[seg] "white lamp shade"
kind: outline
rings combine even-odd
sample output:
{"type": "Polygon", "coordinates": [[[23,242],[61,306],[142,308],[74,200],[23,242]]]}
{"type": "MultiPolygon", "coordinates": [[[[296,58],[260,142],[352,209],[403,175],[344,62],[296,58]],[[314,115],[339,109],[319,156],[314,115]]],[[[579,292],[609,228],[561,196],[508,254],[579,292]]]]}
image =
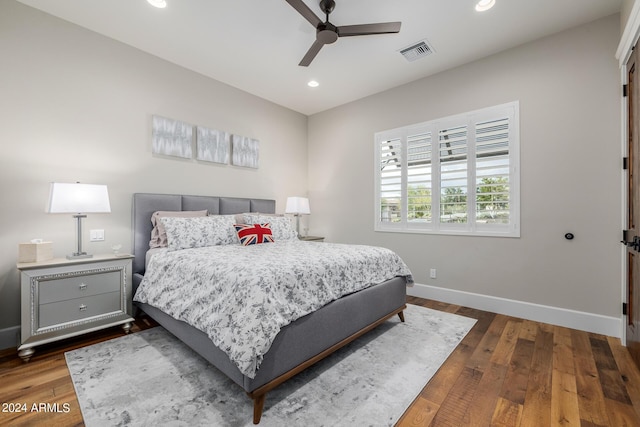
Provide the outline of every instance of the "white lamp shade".
{"type": "Polygon", "coordinates": [[[111,212],[107,186],[75,183],[51,183],[49,199],[46,212],[51,213],[107,213],[111,212]]]}
{"type": "Polygon", "coordinates": [[[294,214],[310,214],[309,202],[308,198],[300,197],[288,197],[286,206],[285,213],[294,214]]]}

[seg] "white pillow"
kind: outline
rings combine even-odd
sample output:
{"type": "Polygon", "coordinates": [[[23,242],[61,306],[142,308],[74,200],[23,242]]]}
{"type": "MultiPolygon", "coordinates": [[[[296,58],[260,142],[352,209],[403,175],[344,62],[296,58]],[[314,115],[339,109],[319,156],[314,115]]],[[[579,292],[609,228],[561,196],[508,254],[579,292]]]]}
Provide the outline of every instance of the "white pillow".
{"type": "Polygon", "coordinates": [[[258,214],[244,213],[244,219],[246,224],[255,224],[270,223],[270,227],[275,241],[290,240],[298,239],[297,233],[293,227],[289,217],[258,214]]]}
{"type": "Polygon", "coordinates": [[[182,249],[221,245],[238,244],[239,242],[234,226],[235,218],[233,215],[221,215],[219,216],[193,217],[189,218],[167,217],[160,218],[166,230],[169,250],[173,251],[182,249]]]}
{"type": "Polygon", "coordinates": [[[152,214],[151,220],[152,226],[151,239],[149,243],[150,249],[159,248],[165,248],[168,246],[166,232],[162,223],[158,218],[165,217],[202,217],[207,215],[207,210],[203,210],[199,211],[157,211],[152,214]]]}

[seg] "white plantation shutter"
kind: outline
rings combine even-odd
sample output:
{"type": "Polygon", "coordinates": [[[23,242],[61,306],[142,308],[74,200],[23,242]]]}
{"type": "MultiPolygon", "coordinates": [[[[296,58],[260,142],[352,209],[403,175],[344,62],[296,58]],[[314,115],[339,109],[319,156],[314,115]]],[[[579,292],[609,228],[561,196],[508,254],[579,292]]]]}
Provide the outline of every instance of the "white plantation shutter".
{"type": "Polygon", "coordinates": [[[379,143],[380,157],[378,166],[380,173],[380,183],[379,187],[380,207],[381,205],[379,220],[383,222],[399,222],[401,219],[401,205],[402,163],[401,142],[399,137],[392,139],[384,139],[379,143]]]}
{"type": "Polygon", "coordinates": [[[421,132],[407,136],[407,220],[411,222],[431,222],[432,200],[431,194],[432,190],[432,138],[430,132],[421,132]]]}
{"type": "Polygon", "coordinates": [[[440,174],[440,223],[467,223],[468,163],[468,152],[467,125],[439,131],[439,152],[440,174]]]}
{"type": "Polygon", "coordinates": [[[475,149],[476,155],[476,193],[475,197],[476,211],[475,215],[477,223],[494,223],[509,224],[510,214],[509,206],[510,198],[510,188],[509,123],[509,117],[505,117],[476,124],[476,145],[475,149]]]}
{"type": "Polygon", "coordinates": [[[397,129],[376,133],[376,230],[518,237],[519,233],[519,108],[518,101],[498,106],[397,129]]]}

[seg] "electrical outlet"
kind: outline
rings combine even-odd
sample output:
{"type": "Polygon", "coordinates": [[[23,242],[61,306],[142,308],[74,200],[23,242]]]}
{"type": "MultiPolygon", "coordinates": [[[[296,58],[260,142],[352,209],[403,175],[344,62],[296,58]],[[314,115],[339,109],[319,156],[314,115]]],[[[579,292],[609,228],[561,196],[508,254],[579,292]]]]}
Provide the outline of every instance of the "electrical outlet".
{"type": "Polygon", "coordinates": [[[435,268],[431,268],[430,271],[430,278],[432,279],[436,279],[437,275],[436,273],[436,269],[435,268]]]}
{"type": "Polygon", "coordinates": [[[90,230],[90,241],[92,242],[103,241],[105,240],[104,231],[103,229],[93,229],[95,230],[90,230]]]}

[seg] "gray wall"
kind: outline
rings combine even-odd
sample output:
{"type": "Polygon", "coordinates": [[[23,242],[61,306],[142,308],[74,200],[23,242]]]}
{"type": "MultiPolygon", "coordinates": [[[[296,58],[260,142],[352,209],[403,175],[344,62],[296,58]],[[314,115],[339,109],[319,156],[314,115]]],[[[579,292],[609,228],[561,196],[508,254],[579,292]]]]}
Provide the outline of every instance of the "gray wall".
{"type": "Polygon", "coordinates": [[[0,337],[19,323],[19,281],[15,267],[18,243],[37,237],[54,241],[55,256],[63,256],[74,249],[74,223],[70,215],[44,214],[49,181],[108,184],[111,196],[112,214],[90,215],[85,221],[85,248],[93,253],[108,252],[112,244],[121,243],[129,251],[131,242],[130,200],[133,192],[182,193],[276,198],[281,213],[288,195],[311,195],[310,233],[324,235],[331,241],[382,245],[394,249],[407,261],[419,283],[609,316],[619,317],[622,281],[621,228],[621,108],[619,74],[614,55],[620,32],[620,19],[617,15],[370,97],[315,115],[309,118],[10,0],[0,0],[0,118],[0,193],[3,199],[0,231],[0,337]],[[522,232],[520,239],[377,233],[373,232],[374,132],[515,100],[520,100],[522,232]],[[260,139],[260,168],[256,170],[159,157],[151,154],[150,125],[153,113],[260,139]],[[88,229],[104,228],[107,241],[88,244],[88,229]],[[438,279],[428,279],[428,268],[438,268],[438,279]],[[577,234],[571,243],[562,237],[567,230],[577,234]]]}
{"type": "Polygon", "coordinates": [[[629,18],[630,18],[631,12],[636,1],[637,0],[622,0],[620,15],[620,21],[621,27],[620,31],[621,35],[624,30],[629,18]]]}
{"type": "Polygon", "coordinates": [[[19,278],[15,268],[19,242],[40,238],[53,241],[55,256],[63,256],[74,251],[74,221],[71,215],[44,214],[50,181],[108,184],[112,208],[112,214],[89,215],[84,224],[84,248],[92,253],[109,252],[112,245],[121,243],[125,252],[131,248],[131,195],[135,192],[151,192],[274,198],[279,212],[283,212],[287,195],[304,195],[307,188],[307,117],[203,76],[189,71],[120,43],[10,0],[0,0],[0,121],[0,192],[2,199],[0,227],[0,332],[19,324],[19,278]],[[256,169],[223,166],[152,155],[150,138],[151,117],[153,113],[254,138],[260,139],[260,168],[256,169]],[[105,243],[88,243],[88,231],[93,228],[105,229],[105,243]]]}
{"type": "Polygon", "coordinates": [[[410,266],[418,283],[531,303],[616,317],[620,316],[622,280],[621,231],[622,226],[621,113],[620,74],[614,57],[620,34],[620,16],[615,15],[352,103],[309,117],[309,193],[312,206],[311,233],[324,235],[331,241],[376,244],[396,250],[410,266]],[[374,232],[374,132],[465,112],[515,100],[520,100],[521,158],[521,238],[468,237],[374,232]],[[437,268],[438,279],[427,278],[429,268],[437,268]],[[577,237],[568,242],[563,236],[570,230],[577,237]]]}

